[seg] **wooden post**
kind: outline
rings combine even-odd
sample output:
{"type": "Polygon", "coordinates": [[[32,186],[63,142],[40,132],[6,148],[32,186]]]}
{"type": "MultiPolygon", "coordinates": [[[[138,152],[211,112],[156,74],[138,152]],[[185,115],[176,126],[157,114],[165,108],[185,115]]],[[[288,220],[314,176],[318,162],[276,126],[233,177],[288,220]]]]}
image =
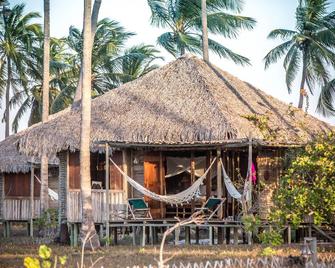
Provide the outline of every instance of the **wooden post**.
{"type": "MultiPolygon", "coordinates": [[[[165,194],[165,190],[164,192],[165,186],[165,178],[163,162],[163,154],[161,150],[159,156],[159,160],[160,184],[160,194],[163,195],[165,194]]],[[[165,217],[165,210],[164,203],[162,202],[160,202],[161,219],[165,217]]]]}
{"type": "MultiPolygon", "coordinates": [[[[208,200],[211,196],[212,183],[211,178],[211,176],[212,174],[210,169],[206,177],[206,200],[208,200]]],[[[212,153],[211,151],[207,153],[206,160],[206,169],[209,168],[210,165],[212,161],[212,153]]]]}
{"type": "MultiPolygon", "coordinates": [[[[193,150],[191,153],[191,161],[190,165],[191,177],[191,186],[195,181],[195,158],[193,150]]],[[[192,199],[191,204],[191,209],[192,213],[194,212],[195,208],[195,203],[194,199],[192,199]]]]}
{"type": "Polygon", "coordinates": [[[106,230],[106,246],[110,245],[109,244],[110,237],[109,230],[109,220],[110,214],[109,195],[109,191],[110,177],[109,179],[110,174],[109,169],[110,169],[109,164],[109,146],[107,142],[105,145],[105,164],[106,162],[105,169],[105,199],[106,197],[105,204],[106,204],[105,211],[106,230]]]}
{"type": "Polygon", "coordinates": [[[34,167],[32,163],[31,164],[31,170],[30,187],[30,207],[31,211],[30,224],[30,236],[33,237],[33,233],[34,227],[33,228],[34,211],[34,179],[35,181],[34,175],[35,177],[34,171],[34,167]]]}
{"type": "MultiPolygon", "coordinates": [[[[248,208],[249,210],[252,206],[252,170],[252,140],[251,136],[249,136],[248,151],[248,171],[249,189],[250,193],[249,191],[250,198],[248,208]]],[[[248,244],[251,245],[252,243],[252,232],[248,232],[248,244]]]]}
{"type": "MultiPolygon", "coordinates": [[[[223,190],[222,183],[222,178],[221,161],[220,163],[221,157],[221,149],[219,148],[217,148],[217,160],[216,158],[217,164],[217,196],[218,198],[222,198],[222,188],[223,190]]],[[[218,212],[218,215],[221,220],[223,216],[223,212],[221,207],[218,212]]]]}
{"type": "MultiPolygon", "coordinates": [[[[122,149],[122,156],[123,166],[123,170],[125,174],[129,175],[130,168],[129,163],[128,151],[124,149],[123,151],[122,149]]],[[[126,178],[124,176],[123,181],[123,185],[124,197],[124,201],[125,205],[127,203],[128,195],[128,183],[126,178]]]]}
{"type": "Polygon", "coordinates": [[[291,225],[289,224],[287,228],[287,233],[288,237],[287,240],[289,241],[287,241],[290,246],[291,242],[291,225]]]}

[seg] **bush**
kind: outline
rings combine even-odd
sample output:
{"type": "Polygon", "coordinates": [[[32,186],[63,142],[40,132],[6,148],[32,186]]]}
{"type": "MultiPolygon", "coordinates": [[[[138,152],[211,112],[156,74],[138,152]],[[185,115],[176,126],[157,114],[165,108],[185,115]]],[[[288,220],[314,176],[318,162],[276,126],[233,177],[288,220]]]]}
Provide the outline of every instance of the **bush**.
{"type": "Polygon", "coordinates": [[[276,230],[265,230],[260,234],[258,236],[262,244],[274,246],[278,246],[283,244],[284,241],[280,232],[276,230]]]}
{"type": "Polygon", "coordinates": [[[308,219],[318,226],[322,223],[334,224],[335,204],[335,134],[331,133],[326,136],[320,137],[314,142],[299,150],[292,157],[285,174],[280,180],[280,185],[274,195],[274,203],[276,208],[271,215],[272,219],[283,224],[289,223],[296,227],[308,219]]]}

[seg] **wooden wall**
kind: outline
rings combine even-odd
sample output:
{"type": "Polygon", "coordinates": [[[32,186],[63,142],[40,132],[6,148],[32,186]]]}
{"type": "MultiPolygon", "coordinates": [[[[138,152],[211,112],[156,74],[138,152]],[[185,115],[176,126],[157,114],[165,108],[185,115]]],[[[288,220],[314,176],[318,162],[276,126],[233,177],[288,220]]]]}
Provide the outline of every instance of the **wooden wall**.
{"type": "MultiPolygon", "coordinates": [[[[92,181],[96,181],[101,183],[102,187],[105,188],[105,155],[97,153],[91,153],[91,177],[92,181]]],[[[80,157],[79,152],[69,152],[69,189],[80,189],[80,157]]],[[[110,190],[123,190],[123,179],[121,174],[111,162],[110,165],[110,190]]],[[[111,157],[116,164],[122,169],[122,151],[116,151],[112,153],[111,157]]]]}
{"type": "Polygon", "coordinates": [[[282,153],[277,150],[263,150],[258,153],[257,160],[257,175],[259,182],[261,190],[258,195],[259,216],[263,219],[267,218],[271,210],[272,204],[273,206],[272,200],[273,192],[277,186],[281,175],[282,169],[282,153]]]}
{"type": "MultiPolygon", "coordinates": [[[[4,176],[4,191],[5,197],[29,197],[30,195],[30,172],[28,173],[5,173],[4,176]]],[[[34,196],[36,197],[40,196],[40,184],[35,178],[34,187],[34,196]]],[[[36,175],[39,176],[39,173],[35,171],[36,175]]]]}

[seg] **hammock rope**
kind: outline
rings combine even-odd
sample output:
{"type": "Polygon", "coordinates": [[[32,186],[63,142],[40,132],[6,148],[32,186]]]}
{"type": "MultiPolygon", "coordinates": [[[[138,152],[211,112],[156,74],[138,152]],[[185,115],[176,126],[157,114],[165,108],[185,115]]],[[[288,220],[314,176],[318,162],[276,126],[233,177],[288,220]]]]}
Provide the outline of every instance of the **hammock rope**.
{"type": "MultiPolygon", "coordinates": [[[[58,200],[58,193],[49,188],[48,189],[48,195],[50,196],[51,200],[56,201],[58,200]]],[[[41,180],[35,175],[34,174],[35,179],[41,184],[41,180]]]]}
{"type": "Polygon", "coordinates": [[[173,205],[178,205],[188,203],[195,197],[200,197],[200,187],[203,183],[203,182],[216,160],[215,157],[209,167],[202,176],[195,181],[190,187],[181,192],[177,194],[169,195],[160,195],[151,191],[140,184],[130,177],[120,169],[118,165],[110,158],[110,160],[116,168],[123,176],[132,187],[144,195],[152,199],[163,202],[173,205]]]}

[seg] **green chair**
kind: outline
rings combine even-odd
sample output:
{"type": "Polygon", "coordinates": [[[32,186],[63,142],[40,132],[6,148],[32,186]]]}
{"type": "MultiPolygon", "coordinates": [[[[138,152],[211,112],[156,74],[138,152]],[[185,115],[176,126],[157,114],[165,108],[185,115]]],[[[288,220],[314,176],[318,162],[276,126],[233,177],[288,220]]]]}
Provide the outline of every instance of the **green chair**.
{"type": "Polygon", "coordinates": [[[222,207],[224,202],[225,202],[226,198],[220,198],[210,197],[204,204],[201,208],[196,208],[195,211],[199,213],[200,212],[206,216],[205,220],[207,221],[212,219],[213,218],[218,218],[218,212],[221,207],[222,207]]]}
{"type": "Polygon", "coordinates": [[[132,199],[128,199],[128,206],[132,219],[137,220],[151,220],[152,218],[152,216],[150,212],[150,208],[149,208],[147,203],[144,200],[144,198],[130,198],[132,199]]]}

